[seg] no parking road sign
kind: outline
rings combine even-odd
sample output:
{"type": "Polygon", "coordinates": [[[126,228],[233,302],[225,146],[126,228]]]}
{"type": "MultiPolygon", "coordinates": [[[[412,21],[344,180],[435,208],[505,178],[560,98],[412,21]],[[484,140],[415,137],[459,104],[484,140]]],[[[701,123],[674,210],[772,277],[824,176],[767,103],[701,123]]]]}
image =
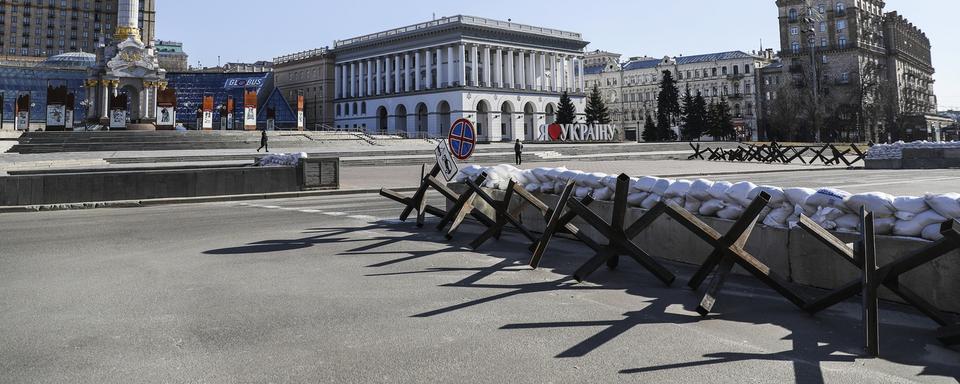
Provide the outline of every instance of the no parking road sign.
{"type": "Polygon", "coordinates": [[[435,149],[436,160],[446,181],[451,181],[456,176],[459,171],[458,166],[450,151],[447,143],[444,139],[439,144],[435,149]]]}
{"type": "Polygon", "coordinates": [[[472,123],[466,119],[458,119],[452,124],[448,137],[450,153],[457,159],[464,160],[469,158],[474,151],[476,144],[476,131],[472,123]]]}

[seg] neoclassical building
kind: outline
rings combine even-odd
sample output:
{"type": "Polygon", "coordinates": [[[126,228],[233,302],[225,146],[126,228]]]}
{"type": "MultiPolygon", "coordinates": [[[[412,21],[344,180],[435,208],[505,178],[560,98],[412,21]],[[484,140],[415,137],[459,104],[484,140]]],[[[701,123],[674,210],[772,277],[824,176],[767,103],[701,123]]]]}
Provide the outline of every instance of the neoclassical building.
{"type": "Polygon", "coordinates": [[[480,141],[534,140],[538,126],[554,122],[561,93],[568,92],[581,119],[585,105],[583,68],[584,48],[588,43],[577,33],[471,16],[458,15],[335,42],[335,74],[334,104],[335,126],[339,128],[359,128],[371,133],[403,134],[412,137],[444,137],[452,121],[465,117],[476,124],[480,141]]]}

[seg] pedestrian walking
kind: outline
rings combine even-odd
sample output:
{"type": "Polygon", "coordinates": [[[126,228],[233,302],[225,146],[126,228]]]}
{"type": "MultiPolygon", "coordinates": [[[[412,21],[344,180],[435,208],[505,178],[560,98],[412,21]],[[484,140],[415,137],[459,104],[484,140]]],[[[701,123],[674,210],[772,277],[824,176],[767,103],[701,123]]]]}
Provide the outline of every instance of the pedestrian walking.
{"type": "Polygon", "coordinates": [[[523,146],[520,140],[521,139],[517,139],[515,143],[514,150],[515,151],[516,163],[517,165],[521,165],[522,161],[522,152],[523,146]]]}
{"type": "Polygon", "coordinates": [[[263,130],[262,133],[260,143],[261,141],[261,145],[257,150],[258,153],[261,149],[265,149],[265,152],[269,152],[268,145],[268,138],[266,130],[263,130]]]}

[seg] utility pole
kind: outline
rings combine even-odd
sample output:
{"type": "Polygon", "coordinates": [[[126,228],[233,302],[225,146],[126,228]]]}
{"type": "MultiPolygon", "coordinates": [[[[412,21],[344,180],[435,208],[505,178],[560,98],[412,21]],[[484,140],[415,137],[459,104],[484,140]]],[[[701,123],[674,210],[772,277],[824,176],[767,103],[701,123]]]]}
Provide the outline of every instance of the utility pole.
{"type": "Polygon", "coordinates": [[[816,57],[817,29],[819,21],[823,21],[818,9],[813,6],[809,0],[807,0],[804,10],[806,13],[804,20],[807,25],[806,31],[810,55],[811,86],[813,109],[811,119],[815,136],[815,142],[821,143],[820,105],[819,76],[818,65],[816,57]]]}

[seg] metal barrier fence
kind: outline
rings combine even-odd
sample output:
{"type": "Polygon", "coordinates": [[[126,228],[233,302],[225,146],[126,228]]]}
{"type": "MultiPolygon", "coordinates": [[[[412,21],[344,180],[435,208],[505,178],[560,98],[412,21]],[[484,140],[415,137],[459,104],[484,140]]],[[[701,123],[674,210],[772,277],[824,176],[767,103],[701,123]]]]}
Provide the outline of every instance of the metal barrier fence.
{"type": "Polygon", "coordinates": [[[941,228],[942,239],[924,248],[895,258],[887,265],[877,266],[873,214],[862,209],[860,238],[852,248],[807,217],[802,216],[799,226],[835,253],[860,269],[861,277],[819,298],[806,297],[795,285],[745,250],[746,243],[771,197],[763,191],[749,204],[744,213],[724,235],[669,199],[660,202],[629,225],[625,223],[629,177],[623,173],[617,178],[611,221],[605,221],[604,215],[591,209],[592,197],[578,199],[573,196],[574,185],[572,181],[567,184],[555,206],[549,206],[515,182],[510,181],[501,199],[496,199],[482,187],[487,178],[486,172],[466,182],[467,190],[459,195],[437,179],[440,170],[437,165],[428,173],[422,173],[420,186],[411,198],[387,189],[381,189],[381,195],[405,205],[399,220],[404,221],[416,210],[418,227],[423,227],[425,214],[442,217],[436,229],[442,231],[449,227],[445,236],[450,240],[469,214],[487,229],[469,244],[473,250],[492,239],[499,239],[503,230],[510,225],[529,241],[528,251],[532,254],[530,266],[536,268],[545,255],[552,237],[558,233],[566,233],[580,240],[596,253],[573,274],[576,281],[582,281],[603,264],[616,269],[621,255],[629,256],[667,286],[674,282],[675,276],[633,241],[660,217],[667,216],[714,249],[686,284],[695,290],[710,279],[697,308],[698,313],[705,317],[712,312],[724,283],[735,266],[739,266],[804,312],[814,314],[859,294],[863,296],[865,353],[876,358],[880,353],[878,342],[880,336],[878,298],[877,289],[882,286],[890,290],[940,325],[936,338],[946,345],[960,344],[960,325],[929,302],[900,283],[900,276],[960,248],[960,222],[954,220],[944,223],[941,228]],[[546,229],[538,238],[520,221],[518,208],[510,209],[513,196],[529,204],[542,214],[546,229]],[[426,192],[431,188],[437,190],[450,204],[450,210],[426,205],[426,192]],[[578,217],[608,241],[601,245],[570,222],[578,217]],[[474,204],[479,197],[493,211],[492,215],[486,214],[474,204]]]}
{"type": "Polygon", "coordinates": [[[782,145],[775,143],[758,145],[752,144],[740,144],[734,149],[714,148],[691,142],[690,146],[694,152],[687,160],[733,161],[790,164],[798,161],[803,164],[842,165],[849,167],[865,161],[866,153],[856,144],[850,144],[841,150],[836,144],[810,145],[782,145]]]}

